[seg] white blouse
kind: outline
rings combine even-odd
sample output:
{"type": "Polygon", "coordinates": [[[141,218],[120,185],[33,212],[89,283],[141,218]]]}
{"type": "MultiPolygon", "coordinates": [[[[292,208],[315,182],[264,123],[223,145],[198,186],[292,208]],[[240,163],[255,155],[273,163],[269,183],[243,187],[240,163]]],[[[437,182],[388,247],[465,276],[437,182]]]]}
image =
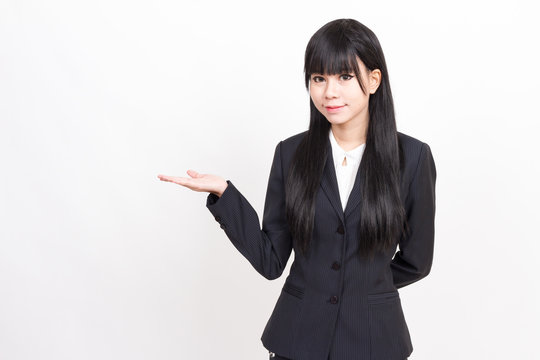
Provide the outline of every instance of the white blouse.
{"type": "Polygon", "coordinates": [[[335,138],[331,129],[330,128],[329,135],[334,161],[334,167],[336,171],[336,175],[338,184],[340,198],[342,203],[343,211],[346,207],[347,202],[352,189],[365,147],[365,143],[347,152],[340,147],[335,138]],[[345,157],[346,159],[346,165],[343,165],[345,157]]]}

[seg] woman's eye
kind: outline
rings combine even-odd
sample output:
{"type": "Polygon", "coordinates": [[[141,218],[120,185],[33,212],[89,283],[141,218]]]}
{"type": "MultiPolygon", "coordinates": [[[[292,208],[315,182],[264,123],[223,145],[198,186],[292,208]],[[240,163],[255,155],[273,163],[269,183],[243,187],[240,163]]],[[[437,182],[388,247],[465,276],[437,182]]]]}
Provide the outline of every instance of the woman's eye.
{"type": "Polygon", "coordinates": [[[353,78],[354,76],[347,74],[342,74],[341,77],[343,80],[349,80],[353,78]]]}
{"type": "Polygon", "coordinates": [[[320,76],[315,76],[311,79],[316,83],[324,81],[324,78],[320,76]]]}

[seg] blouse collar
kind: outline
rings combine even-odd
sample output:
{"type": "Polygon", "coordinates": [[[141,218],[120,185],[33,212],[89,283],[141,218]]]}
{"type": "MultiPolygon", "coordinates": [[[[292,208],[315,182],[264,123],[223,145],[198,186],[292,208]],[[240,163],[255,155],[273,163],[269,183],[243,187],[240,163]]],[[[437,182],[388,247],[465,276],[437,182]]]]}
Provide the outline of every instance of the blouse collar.
{"type": "Polygon", "coordinates": [[[347,162],[359,163],[361,159],[365,145],[364,143],[349,151],[344,151],[339,145],[333,134],[331,127],[329,133],[330,143],[331,143],[334,162],[335,167],[341,166],[344,157],[347,157],[347,162]]]}

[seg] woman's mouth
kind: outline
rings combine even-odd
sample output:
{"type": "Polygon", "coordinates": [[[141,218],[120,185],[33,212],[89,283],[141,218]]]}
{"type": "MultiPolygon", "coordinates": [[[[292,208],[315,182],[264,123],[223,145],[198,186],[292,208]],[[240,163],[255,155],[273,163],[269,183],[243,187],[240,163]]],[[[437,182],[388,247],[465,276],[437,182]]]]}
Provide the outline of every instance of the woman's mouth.
{"type": "Polygon", "coordinates": [[[340,105],[342,106],[328,106],[324,107],[326,108],[328,112],[333,113],[338,112],[343,108],[344,108],[345,105],[340,105]]]}

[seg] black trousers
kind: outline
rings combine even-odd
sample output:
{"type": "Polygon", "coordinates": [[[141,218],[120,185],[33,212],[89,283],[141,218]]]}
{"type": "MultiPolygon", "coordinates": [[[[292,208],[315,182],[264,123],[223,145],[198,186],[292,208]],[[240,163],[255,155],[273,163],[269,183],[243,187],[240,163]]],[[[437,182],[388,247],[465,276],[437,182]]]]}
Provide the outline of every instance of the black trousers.
{"type": "MultiPolygon", "coordinates": [[[[285,357],[280,356],[277,354],[276,353],[274,357],[271,357],[268,359],[273,360],[293,360],[285,357]]],[[[407,358],[405,359],[403,360],[405,360],[409,359],[407,358]]]]}

